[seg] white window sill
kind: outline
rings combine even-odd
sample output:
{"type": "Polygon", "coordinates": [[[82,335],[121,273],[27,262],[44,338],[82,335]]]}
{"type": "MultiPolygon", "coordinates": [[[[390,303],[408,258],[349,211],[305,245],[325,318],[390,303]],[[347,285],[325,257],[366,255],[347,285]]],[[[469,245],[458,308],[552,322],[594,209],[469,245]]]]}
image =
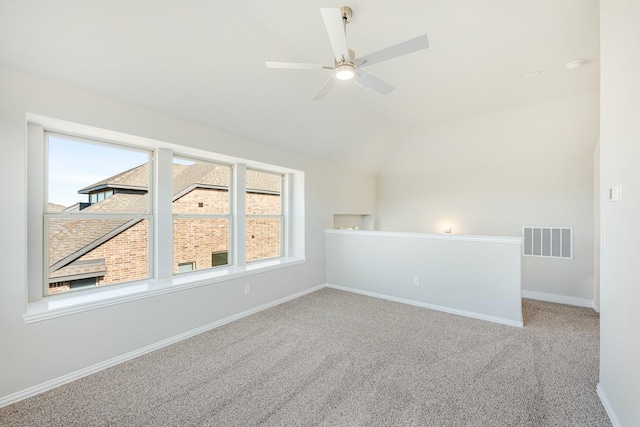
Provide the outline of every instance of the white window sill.
{"type": "Polygon", "coordinates": [[[32,323],[58,317],[155,296],[199,287],[297,265],[305,263],[305,259],[285,257],[249,263],[242,267],[230,266],[226,268],[219,268],[182,274],[166,280],[149,280],[120,285],[116,285],[94,288],[89,291],[70,292],[65,294],[49,296],[40,301],[28,303],[26,313],[23,317],[25,323],[32,323]]]}

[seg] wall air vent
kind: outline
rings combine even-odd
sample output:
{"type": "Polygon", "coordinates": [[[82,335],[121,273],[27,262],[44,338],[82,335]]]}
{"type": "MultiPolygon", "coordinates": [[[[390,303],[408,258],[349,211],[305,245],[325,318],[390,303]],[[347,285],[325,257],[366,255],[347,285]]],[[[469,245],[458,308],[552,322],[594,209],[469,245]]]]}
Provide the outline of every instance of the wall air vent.
{"type": "Polygon", "coordinates": [[[523,227],[523,255],[527,256],[546,257],[572,259],[572,228],[552,227],[523,227]]]}

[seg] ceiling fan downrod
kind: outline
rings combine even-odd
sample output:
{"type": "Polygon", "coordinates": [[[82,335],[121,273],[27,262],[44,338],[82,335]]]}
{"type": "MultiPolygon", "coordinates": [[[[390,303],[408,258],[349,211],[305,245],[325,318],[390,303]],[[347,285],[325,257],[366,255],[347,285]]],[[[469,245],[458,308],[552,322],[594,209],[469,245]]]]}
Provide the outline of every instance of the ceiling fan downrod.
{"type": "MultiPolygon", "coordinates": [[[[347,33],[346,28],[347,24],[351,22],[353,16],[353,12],[351,8],[347,6],[342,6],[340,9],[342,17],[344,33],[346,38],[347,33]]],[[[341,63],[349,63],[355,59],[355,53],[352,49],[348,49],[349,58],[343,58],[343,62],[342,60],[341,63]]],[[[340,64],[336,62],[336,67],[340,64]]]]}

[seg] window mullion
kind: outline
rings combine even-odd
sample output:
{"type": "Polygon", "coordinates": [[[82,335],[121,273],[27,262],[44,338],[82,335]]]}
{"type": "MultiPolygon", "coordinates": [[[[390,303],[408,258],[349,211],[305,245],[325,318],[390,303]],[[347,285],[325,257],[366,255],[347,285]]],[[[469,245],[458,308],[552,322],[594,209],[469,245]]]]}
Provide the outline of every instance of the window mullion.
{"type": "Polygon", "coordinates": [[[246,164],[235,164],[233,170],[233,209],[232,214],[234,219],[233,224],[232,249],[233,247],[233,264],[237,266],[246,266],[246,164]]]}
{"type": "Polygon", "coordinates": [[[172,278],[173,273],[172,269],[173,263],[173,226],[172,203],[173,196],[172,192],[173,180],[173,152],[168,149],[160,148],[156,150],[155,160],[153,192],[149,194],[153,197],[153,205],[155,216],[154,226],[155,232],[155,244],[151,246],[153,249],[154,274],[156,279],[160,280],[172,278]]]}
{"type": "Polygon", "coordinates": [[[281,255],[286,257],[290,256],[290,241],[291,231],[290,227],[291,209],[291,174],[285,174],[282,181],[281,196],[282,194],[281,207],[281,215],[282,213],[281,222],[282,220],[281,227],[282,231],[281,236],[281,255]]]}

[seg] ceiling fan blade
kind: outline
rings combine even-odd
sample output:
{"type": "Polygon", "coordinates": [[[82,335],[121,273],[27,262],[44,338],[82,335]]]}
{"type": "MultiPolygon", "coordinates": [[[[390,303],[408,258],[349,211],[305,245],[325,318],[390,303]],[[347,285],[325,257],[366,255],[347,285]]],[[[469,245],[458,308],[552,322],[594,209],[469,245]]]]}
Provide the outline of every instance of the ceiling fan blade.
{"type": "Polygon", "coordinates": [[[324,69],[322,68],[332,69],[332,67],[325,66],[321,64],[302,63],[280,62],[272,62],[268,61],[264,63],[266,64],[267,68],[284,69],[324,69]]]}
{"type": "Polygon", "coordinates": [[[359,63],[363,61],[367,61],[358,66],[360,68],[371,65],[392,59],[404,55],[420,50],[427,49],[429,46],[428,38],[426,34],[418,37],[379,51],[373,53],[354,60],[355,63],[359,63]]]}
{"type": "Polygon", "coordinates": [[[395,89],[393,87],[374,76],[358,69],[356,71],[356,78],[357,82],[361,85],[372,89],[384,95],[389,93],[395,89]]]}
{"type": "Polygon", "coordinates": [[[322,15],[336,61],[339,62],[343,60],[349,60],[349,54],[341,9],[339,8],[321,8],[322,15]]]}
{"type": "Polygon", "coordinates": [[[326,94],[333,88],[337,80],[333,74],[323,85],[317,92],[312,99],[314,101],[323,99],[326,94]]]}

